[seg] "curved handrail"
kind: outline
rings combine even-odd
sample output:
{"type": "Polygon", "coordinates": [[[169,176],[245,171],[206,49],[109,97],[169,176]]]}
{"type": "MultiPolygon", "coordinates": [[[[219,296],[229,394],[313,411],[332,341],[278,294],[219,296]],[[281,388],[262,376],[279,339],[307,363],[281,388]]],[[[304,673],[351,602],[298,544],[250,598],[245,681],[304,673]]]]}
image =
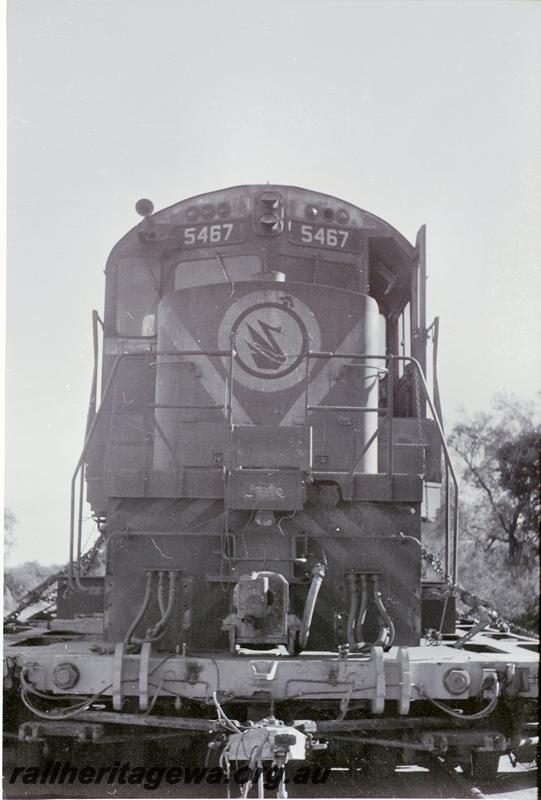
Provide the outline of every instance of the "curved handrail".
{"type": "MultiPolygon", "coordinates": [[[[71,481],[70,535],[68,581],[71,591],[82,592],[87,590],[81,583],[80,564],[81,560],[82,514],[85,460],[98,424],[104,412],[105,404],[122,361],[130,358],[161,357],[226,357],[230,359],[230,374],[235,356],[234,341],[231,341],[232,349],[228,351],[222,350],[192,350],[168,352],[159,352],[147,350],[134,353],[122,353],[116,357],[103,390],[100,404],[92,419],[89,418],[83,448],[75,468],[71,481]],[[79,511],[77,525],[77,545],[76,568],[74,568],[75,528],[75,496],[78,477],[80,478],[79,495],[79,511]]],[[[400,361],[410,363],[420,378],[424,393],[437,428],[445,459],[447,484],[446,547],[446,571],[449,575],[450,548],[449,489],[449,475],[454,485],[454,501],[452,525],[453,544],[452,551],[451,578],[454,584],[457,580],[458,527],[458,481],[453,466],[439,415],[432,400],[421,365],[415,358],[409,356],[328,352],[309,352],[305,354],[308,365],[311,358],[318,359],[340,358],[345,359],[382,360],[386,362],[400,361]]],[[[385,421],[389,426],[389,460],[388,471],[390,481],[392,477],[392,398],[389,398],[386,409],[369,409],[365,407],[351,407],[361,411],[374,411],[385,412],[385,421]]],[[[215,406],[225,409],[230,426],[232,422],[231,416],[232,396],[232,374],[229,375],[228,397],[222,406],[215,406]]],[[[388,368],[388,374],[391,385],[394,370],[388,368]]],[[[359,458],[349,473],[353,477],[359,458]]],[[[95,383],[93,375],[92,392],[95,392],[95,383]]],[[[310,407],[314,411],[318,406],[310,407]]]]}
{"type": "MultiPolygon", "coordinates": [[[[453,467],[440,416],[431,396],[420,362],[411,356],[404,356],[389,354],[342,353],[330,352],[308,352],[306,356],[308,362],[310,358],[321,359],[341,358],[342,359],[382,360],[386,362],[401,361],[411,364],[420,378],[421,384],[438,432],[443,451],[446,467],[447,491],[446,504],[447,508],[446,521],[446,548],[445,563],[447,575],[451,577],[453,583],[457,583],[458,527],[458,480],[453,467]],[[449,518],[449,474],[454,486],[454,498],[452,524],[452,560],[450,556],[450,545],[451,522],[449,518]]],[[[390,382],[387,407],[378,409],[380,413],[385,412],[385,418],[383,422],[389,424],[388,450],[389,454],[388,469],[389,481],[393,474],[392,428],[392,386],[394,373],[394,369],[389,369],[387,374],[390,382]]],[[[353,475],[363,455],[363,451],[350,471],[350,475],[353,475]]],[[[360,406],[356,407],[352,406],[350,410],[363,411],[372,411],[376,410],[360,406]]],[[[334,407],[328,407],[329,411],[334,407]]],[[[307,408],[317,408],[311,406],[307,408]]]]}
{"type": "MultiPolygon", "coordinates": [[[[103,390],[100,404],[92,419],[88,419],[84,443],[81,453],[75,467],[71,480],[70,519],[70,536],[68,570],[68,583],[71,591],[80,593],[88,590],[81,583],[81,572],[80,567],[82,544],[82,508],[84,497],[84,466],[89,447],[91,443],[98,424],[104,412],[105,402],[108,397],[120,365],[122,361],[131,358],[158,357],[162,356],[173,357],[201,357],[206,356],[227,357],[231,355],[229,351],[217,350],[207,350],[171,351],[160,352],[147,350],[139,352],[119,354],[115,359],[103,390]],[[76,524],[75,501],[78,477],[80,479],[78,503],[79,511],[76,524]],[[77,538],[76,559],[74,558],[75,542],[75,530],[77,526],[77,538]]],[[[93,373],[91,400],[95,390],[94,377],[93,373]]]]}
{"type": "MultiPolygon", "coordinates": [[[[432,414],[438,431],[444,454],[447,469],[446,474],[451,476],[453,482],[454,488],[453,525],[453,546],[452,551],[451,578],[453,584],[457,584],[458,570],[457,558],[458,554],[458,501],[459,491],[458,480],[455,472],[453,466],[440,418],[431,397],[427,383],[420,364],[415,358],[402,356],[391,356],[396,360],[409,361],[415,368],[419,376],[432,414]]],[[[449,564],[446,563],[446,572],[449,576],[449,564]]],[[[446,554],[446,562],[450,559],[448,551],[446,554]]],[[[450,485],[447,480],[447,487],[450,485]]]]}

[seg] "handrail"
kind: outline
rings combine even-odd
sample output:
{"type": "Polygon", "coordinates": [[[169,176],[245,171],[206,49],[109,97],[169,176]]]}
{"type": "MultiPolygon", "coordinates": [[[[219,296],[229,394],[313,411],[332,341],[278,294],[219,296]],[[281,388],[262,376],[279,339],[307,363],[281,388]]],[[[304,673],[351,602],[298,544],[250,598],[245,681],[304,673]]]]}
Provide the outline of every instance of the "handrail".
{"type": "Polygon", "coordinates": [[[105,406],[105,402],[120,364],[123,359],[131,357],[141,357],[142,353],[119,354],[115,361],[103,391],[100,405],[87,429],[82,451],[76,465],[71,481],[70,526],[70,537],[68,571],[68,581],[70,589],[75,592],[84,592],[85,588],[80,583],[80,559],[82,524],[82,496],[84,465],[89,446],[105,406]],[[75,499],[76,483],[80,473],[79,510],[77,532],[77,572],[74,571],[75,510],[75,499]]]}
{"type": "MultiPolygon", "coordinates": [[[[104,325],[97,311],[93,309],[92,314],[93,365],[90,394],[87,416],[85,435],[85,440],[89,433],[96,415],[98,377],[99,345],[98,324],[104,325]]],[[[82,527],[82,510],[84,490],[84,483],[82,473],[81,474],[79,494],[78,537],[78,563],[80,566],[80,558],[82,527]]],[[[74,588],[73,580],[72,561],[70,556],[68,578],[70,588],[74,588]]],[[[72,479],[72,494],[71,499],[72,513],[71,515],[73,524],[74,506],[75,502],[74,497],[74,482],[72,479]]],[[[84,591],[84,587],[80,585],[80,567],[75,578],[79,591],[84,591]]],[[[70,533],[70,548],[71,546],[71,531],[70,533]]]]}
{"type": "MultiPolygon", "coordinates": [[[[452,583],[457,583],[458,567],[457,563],[458,549],[458,482],[447,445],[441,419],[432,399],[420,362],[411,356],[402,356],[391,354],[369,354],[326,352],[308,352],[306,356],[308,362],[310,358],[319,359],[331,358],[373,360],[381,360],[392,362],[407,362],[411,364],[420,378],[424,393],[437,428],[444,455],[446,467],[446,519],[445,542],[445,566],[446,574],[451,576],[452,583]],[[454,499],[451,525],[450,492],[449,475],[454,485],[454,499]],[[452,559],[451,556],[451,531],[452,533],[452,559]]],[[[386,411],[386,416],[383,424],[387,423],[389,427],[388,445],[388,467],[387,472],[388,480],[392,482],[393,468],[393,458],[392,413],[394,369],[388,369],[387,373],[389,382],[387,395],[388,399],[386,408],[377,410],[386,411]]],[[[365,451],[363,450],[350,472],[351,477],[365,451]]],[[[347,407],[352,411],[367,411],[372,409],[360,407],[347,407]]],[[[317,406],[307,405],[308,410],[317,410],[317,406]]],[[[319,408],[326,409],[323,404],[319,408]]],[[[334,410],[341,408],[336,406],[334,410]]]]}
{"type": "Polygon", "coordinates": [[[182,351],[171,351],[159,352],[147,350],[139,352],[119,354],[115,360],[102,393],[100,405],[91,418],[92,401],[95,391],[95,379],[93,373],[89,414],[83,447],[72,476],[70,487],[70,534],[68,572],[68,583],[71,591],[83,593],[88,590],[81,583],[81,571],[80,567],[82,544],[82,509],[84,498],[84,466],[86,457],[98,423],[102,416],[108,396],[121,363],[124,359],[167,356],[214,356],[225,357],[230,355],[229,351],[216,350],[182,351]],[[77,525],[76,527],[75,500],[78,477],[80,481],[79,489],[77,525]],[[75,536],[75,530],[77,526],[77,556],[74,564],[75,536]]]}
{"type": "Polygon", "coordinates": [[[233,400],[234,362],[234,357],[236,354],[236,333],[232,332],[230,336],[229,366],[228,374],[227,397],[227,421],[229,430],[233,430],[233,400]]]}
{"type": "Polygon", "coordinates": [[[91,386],[89,404],[87,416],[87,431],[89,428],[92,420],[96,412],[97,400],[98,369],[99,355],[99,344],[98,325],[101,321],[99,314],[96,310],[92,310],[92,329],[93,351],[93,364],[91,386]]]}
{"type": "MultiPolygon", "coordinates": [[[[169,357],[229,357],[229,377],[226,401],[223,406],[215,405],[225,411],[228,424],[232,427],[233,375],[235,355],[234,340],[232,337],[230,350],[199,350],[164,352],[147,350],[134,353],[122,353],[116,357],[102,393],[101,402],[91,421],[89,416],[83,448],[75,468],[71,482],[70,533],[68,580],[71,591],[84,592],[85,588],[81,583],[81,567],[82,513],[85,460],[98,423],[103,415],[106,401],[121,363],[128,358],[169,357]],[[74,569],[75,519],[75,494],[78,476],[80,478],[79,497],[79,510],[77,526],[77,548],[76,569],[74,569]]],[[[346,406],[328,406],[308,403],[309,377],[309,365],[310,359],[382,360],[392,362],[407,362],[411,364],[420,378],[422,387],[436,425],[444,454],[446,469],[446,535],[445,564],[447,576],[451,570],[453,584],[457,581],[458,529],[458,482],[451,460],[440,418],[432,400],[420,363],[411,356],[325,352],[307,352],[305,354],[307,369],[305,415],[309,411],[346,409],[346,406]],[[450,476],[454,486],[454,499],[452,521],[452,561],[451,554],[450,476]]],[[[393,476],[393,388],[394,368],[387,369],[388,380],[388,400],[385,408],[347,406],[347,410],[353,411],[386,413],[383,423],[389,426],[387,477],[391,485],[393,476]]],[[[92,407],[92,397],[95,397],[96,379],[93,374],[90,411],[92,407]]],[[[349,472],[352,478],[363,452],[349,472]]],[[[158,360],[157,365],[165,363],[158,360]]],[[[165,439],[163,432],[158,433],[165,439]]]]}
{"type": "MultiPolygon", "coordinates": [[[[447,481],[446,490],[449,494],[449,482],[448,477],[450,473],[453,482],[454,488],[453,523],[453,539],[451,579],[453,584],[457,584],[458,572],[458,565],[457,561],[458,553],[458,498],[459,494],[458,481],[456,474],[453,467],[442,424],[431,397],[427,383],[420,364],[414,357],[394,356],[390,357],[396,360],[409,361],[415,368],[419,376],[432,414],[437,427],[444,454],[446,465],[446,473],[447,481]]],[[[446,543],[446,572],[449,577],[449,554],[447,545],[446,543]]],[[[447,544],[450,530],[448,514],[447,512],[446,529],[446,542],[447,544]]]]}

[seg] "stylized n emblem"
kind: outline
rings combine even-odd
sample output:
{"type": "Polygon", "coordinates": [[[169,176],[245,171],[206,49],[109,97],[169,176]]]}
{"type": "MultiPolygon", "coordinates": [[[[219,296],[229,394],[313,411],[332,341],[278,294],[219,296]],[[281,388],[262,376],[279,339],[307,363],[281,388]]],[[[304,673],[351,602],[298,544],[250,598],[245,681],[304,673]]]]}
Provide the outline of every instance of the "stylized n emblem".
{"type": "Polygon", "coordinates": [[[277,369],[284,364],[286,357],[275,338],[274,334],[282,334],[282,326],[272,326],[262,320],[258,319],[257,322],[262,332],[260,333],[248,323],[247,326],[251,336],[251,341],[247,340],[247,344],[255,364],[258,369],[277,369]]]}

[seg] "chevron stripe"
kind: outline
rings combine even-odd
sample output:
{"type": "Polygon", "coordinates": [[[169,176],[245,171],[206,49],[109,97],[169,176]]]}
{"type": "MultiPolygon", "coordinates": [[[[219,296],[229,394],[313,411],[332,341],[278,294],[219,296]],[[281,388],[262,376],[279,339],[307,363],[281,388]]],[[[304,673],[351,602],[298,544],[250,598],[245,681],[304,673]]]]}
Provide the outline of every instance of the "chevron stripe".
{"type": "MultiPolygon", "coordinates": [[[[215,403],[219,405],[227,403],[227,386],[226,382],[209,357],[203,358],[199,357],[196,363],[198,365],[203,362],[199,379],[203,387],[215,403]]],[[[182,339],[182,349],[195,350],[200,350],[200,344],[196,341],[188,330],[177,317],[175,321],[177,323],[179,335],[182,339]]],[[[233,396],[236,421],[242,424],[251,424],[252,420],[246,410],[241,406],[236,397],[233,396]]],[[[177,339],[174,343],[176,347],[180,347],[177,339]]]]}
{"type": "MultiPolygon", "coordinates": [[[[314,378],[310,381],[308,394],[311,405],[316,405],[322,402],[330,390],[330,383],[331,375],[334,363],[330,357],[314,378]]],[[[281,426],[290,426],[300,417],[304,417],[304,412],[306,399],[304,391],[292,405],[283,418],[280,423],[281,426]]],[[[364,322],[362,318],[351,330],[339,346],[337,347],[335,352],[342,353],[350,351],[355,352],[355,347],[359,340],[364,322]]],[[[347,359],[340,359],[341,363],[346,364],[347,359]]]]}

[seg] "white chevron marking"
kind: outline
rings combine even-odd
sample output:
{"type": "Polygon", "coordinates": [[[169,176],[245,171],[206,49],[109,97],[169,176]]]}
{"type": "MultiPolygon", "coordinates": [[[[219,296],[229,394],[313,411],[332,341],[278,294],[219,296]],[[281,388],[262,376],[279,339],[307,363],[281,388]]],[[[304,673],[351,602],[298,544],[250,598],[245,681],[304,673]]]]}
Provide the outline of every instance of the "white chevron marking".
{"type": "MultiPolygon", "coordinates": [[[[332,370],[337,361],[329,358],[313,380],[310,381],[308,395],[310,405],[316,405],[320,403],[329,392],[332,387],[331,384],[332,370]]],[[[293,404],[280,422],[280,426],[288,426],[300,421],[304,422],[305,395],[304,391],[293,404]]],[[[346,336],[335,352],[340,353],[346,353],[350,350],[354,353],[356,352],[354,348],[359,340],[361,329],[363,325],[363,320],[361,319],[346,336]]],[[[340,359],[340,365],[348,363],[346,359],[340,359]]],[[[313,363],[318,363],[314,358],[313,363]]]]}
{"type": "MultiPolygon", "coordinates": [[[[198,378],[205,389],[217,405],[224,404],[224,414],[227,409],[227,387],[226,382],[209,357],[200,357],[196,359],[195,364],[201,368],[201,374],[198,378]]],[[[175,321],[178,327],[178,334],[182,339],[182,346],[176,337],[174,341],[175,346],[184,349],[197,351],[200,345],[177,317],[175,321]]],[[[233,407],[233,423],[238,424],[251,424],[252,420],[234,395],[232,399],[233,407]]]]}

